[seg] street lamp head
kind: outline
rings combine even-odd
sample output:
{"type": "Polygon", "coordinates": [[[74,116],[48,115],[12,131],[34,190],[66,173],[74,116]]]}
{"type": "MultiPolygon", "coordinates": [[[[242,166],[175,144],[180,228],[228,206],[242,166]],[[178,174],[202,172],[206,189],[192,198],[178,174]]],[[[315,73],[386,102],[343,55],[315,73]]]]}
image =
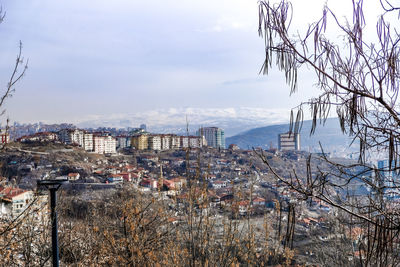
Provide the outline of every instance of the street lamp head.
{"type": "Polygon", "coordinates": [[[48,189],[56,189],[56,190],[62,185],[68,183],[68,179],[62,178],[64,179],[56,179],[38,180],[37,182],[37,186],[38,188],[42,186],[44,186],[48,189]]]}

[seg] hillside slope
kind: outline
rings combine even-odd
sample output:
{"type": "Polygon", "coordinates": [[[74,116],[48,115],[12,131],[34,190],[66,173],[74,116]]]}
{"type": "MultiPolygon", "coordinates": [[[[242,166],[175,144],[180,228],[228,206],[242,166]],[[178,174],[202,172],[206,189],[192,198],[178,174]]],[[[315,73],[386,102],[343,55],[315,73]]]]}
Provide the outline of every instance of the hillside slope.
{"type": "MultiPolygon", "coordinates": [[[[301,151],[302,150],[313,152],[320,151],[319,141],[321,143],[325,151],[337,154],[346,154],[353,152],[357,149],[357,145],[354,144],[350,147],[352,139],[347,136],[342,134],[339,123],[338,118],[330,118],[323,124],[317,124],[317,128],[314,135],[310,136],[310,132],[312,124],[311,120],[304,121],[300,134],[301,151]]],[[[245,149],[256,147],[261,147],[265,149],[270,148],[271,145],[276,148],[278,147],[278,134],[287,132],[289,129],[289,124],[281,124],[279,125],[274,125],[252,129],[226,139],[226,145],[237,144],[240,148],[245,149]]]]}

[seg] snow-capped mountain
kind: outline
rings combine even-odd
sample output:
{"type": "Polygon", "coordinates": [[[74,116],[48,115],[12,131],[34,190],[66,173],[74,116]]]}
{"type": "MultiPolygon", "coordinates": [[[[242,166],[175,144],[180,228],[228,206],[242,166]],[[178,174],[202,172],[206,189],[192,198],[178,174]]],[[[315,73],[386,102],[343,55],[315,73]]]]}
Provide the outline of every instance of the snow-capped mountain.
{"type": "Polygon", "coordinates": [[[113,127],[119,128],[134,127],[139,127],[140,124],[146,124],[148,131],[160,133],[186,133],[186,124],[188,123],[189,132],[193,133],[201,126],[216,126],[224,129],[226,136],[231,136],[244,131],[257,127],[286,122],[289,120],[289,110],[283,109],[249,108],[194,108],[186,107],[184,108],[172,108],[148,111],[140,113],[126,114],[116,114],[100,116],[98,115],[93,115],[78,119],[74,122],[77,126],[82,128],[113,127]]]}

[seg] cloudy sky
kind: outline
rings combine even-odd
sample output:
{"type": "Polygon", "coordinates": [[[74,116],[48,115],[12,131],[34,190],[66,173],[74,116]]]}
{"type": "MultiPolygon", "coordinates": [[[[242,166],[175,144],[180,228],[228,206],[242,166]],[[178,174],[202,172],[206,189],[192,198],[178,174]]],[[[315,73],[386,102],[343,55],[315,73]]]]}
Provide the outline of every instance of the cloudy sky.
{"type": "MultiPolygon", "coordinates": [[[[94,116],[106,116],[110,114],[138,114],[150,111],[189,107],[199,109],[253,108],[258,109],[287,110],[313,95],[313,77],[305,70],[301,77],[299,93],[291,98],[282,73],[274,71],[268,76],[259,76],[258,72],[263,62],[263,40],[257,35],[258,19],[258,4],[256,0],[116,0],[110,1],[94,0],[4,0],[1,4],[6,14],[5,20],[0,26],[0,84],[6,84],[17,53],[19,40],[23,41],[23,53],[25,58],[29,58],[29,68],[24,78],[17,86],[13,97],[7,101],[7,115],[12,121],[27,122],[43,121],[48,122],[77,121],[94,116]]],[[[324,1],[314,0],[295,1],[295,24],[303,26],[320,16],[324,1]]],[[[351,1],[330,1],[338,8],[350,7],[351,1]]]]}

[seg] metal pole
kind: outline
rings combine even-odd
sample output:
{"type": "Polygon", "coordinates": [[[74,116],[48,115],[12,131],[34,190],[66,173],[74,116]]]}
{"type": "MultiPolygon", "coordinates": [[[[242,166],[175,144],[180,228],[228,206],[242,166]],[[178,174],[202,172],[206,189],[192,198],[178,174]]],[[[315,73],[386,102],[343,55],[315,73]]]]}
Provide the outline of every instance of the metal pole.
{"type": "Polygon", "coordinates": [[[58,267],[59,265],[59,256],[58,239],[57,218],[56,203],[57,199],[57,195],[56,193],[58,188],[56,187],[52,187],[54,188],[49,188],[50,192],[51,210],[52,231],[52,257],[53,267],[58,267]]]}
{"type": "Polygon", "coordinates": [[[38,191],[41,186],[45,186],[50,192],[51,219],[52,227],[52,259],[53,267],[59,267],[59,253],[58,240],[57,217],[56,205],[57,199],[57,190],[62,186],[60,185],[68,183],[68,179],[51,179],[49,180],[39,180],[37,181],[38,191]]]}

